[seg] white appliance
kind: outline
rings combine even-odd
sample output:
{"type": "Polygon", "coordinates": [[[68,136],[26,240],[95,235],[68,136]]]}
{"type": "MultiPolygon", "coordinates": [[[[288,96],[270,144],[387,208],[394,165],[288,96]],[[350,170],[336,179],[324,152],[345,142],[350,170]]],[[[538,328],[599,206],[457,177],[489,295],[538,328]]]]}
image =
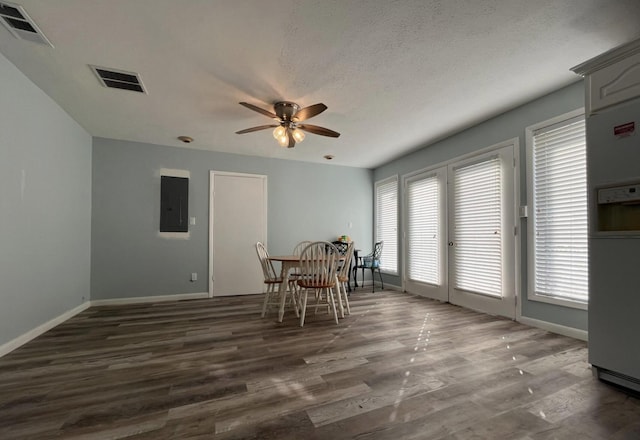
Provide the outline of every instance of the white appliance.
{"type": "Polygon", "coordinates": [[[585,76],[587,127],[587,165],[589,197],[589,327],[589,360],[599,378],[640,392],[640,40],[618,47],[571,70],[585,76]]]}

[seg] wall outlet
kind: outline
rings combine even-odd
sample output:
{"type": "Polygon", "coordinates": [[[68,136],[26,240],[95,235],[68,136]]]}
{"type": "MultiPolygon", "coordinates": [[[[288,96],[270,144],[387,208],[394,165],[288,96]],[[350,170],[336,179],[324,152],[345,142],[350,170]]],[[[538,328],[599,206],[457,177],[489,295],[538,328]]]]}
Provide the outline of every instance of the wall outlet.
{"type": "Polygon", "coordinates": [[[197,273],[191,273],[191,279],[192,283],[193,281],[197,281],[197,273]]]}

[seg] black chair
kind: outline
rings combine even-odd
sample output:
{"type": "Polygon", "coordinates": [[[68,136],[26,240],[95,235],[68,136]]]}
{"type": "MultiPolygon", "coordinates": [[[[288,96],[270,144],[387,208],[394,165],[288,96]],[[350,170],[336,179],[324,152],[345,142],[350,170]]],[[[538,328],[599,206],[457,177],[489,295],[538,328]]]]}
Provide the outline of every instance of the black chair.
{"type": "Polygon", "coordinates": [[[371,271],[373,288],[372,292],[375,292],[375,285],[374,274],[376,270],[378,271],[381,283],[382,289],[384,289],[384,285],[380,269],[380,261],[383,244],[383,241],[380,241],[376,243],[375,242],[373,251],[369,254],[364,256],[358,256],[357,258],[358,260],[353,270],[354,274],[354,279],[357,275],[357,269],[362,269],[362,284],[364,287],[364,277],[365,269],[369,269],[371,271]]]}

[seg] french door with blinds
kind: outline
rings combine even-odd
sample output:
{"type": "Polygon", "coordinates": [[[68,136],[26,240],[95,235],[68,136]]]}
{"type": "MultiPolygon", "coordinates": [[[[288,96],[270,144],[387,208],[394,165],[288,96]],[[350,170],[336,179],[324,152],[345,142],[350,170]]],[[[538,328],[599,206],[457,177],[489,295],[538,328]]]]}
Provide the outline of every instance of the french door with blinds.
{"type": "Polygon", "coordinates": [[[448,301],[447,264],[446,186],[447,168],[443,167],[434,170],[422,173],[406,178],[404,191],[406,211],[405,220],[406,257],[405,272],[405,290],[442,301],[448,301]]]}
{"type": "Polygon", "coordinates": [[[514,145],[510,145],[452,164],[448,166],[449,195],[449,299],[451,303],[492,314],[515,318],[515,254],[514,237],[515,233],[514,156],[514,145]]]}
{"type": "Polygon", "coordinates": [[[490,151],[460,160],[438,169],[405,178],[405,239],[406,246],[405,287],[407,291],[488,313],[515,318],[515,268],[514,233],[515,221],[513,141],[490,151]]]}

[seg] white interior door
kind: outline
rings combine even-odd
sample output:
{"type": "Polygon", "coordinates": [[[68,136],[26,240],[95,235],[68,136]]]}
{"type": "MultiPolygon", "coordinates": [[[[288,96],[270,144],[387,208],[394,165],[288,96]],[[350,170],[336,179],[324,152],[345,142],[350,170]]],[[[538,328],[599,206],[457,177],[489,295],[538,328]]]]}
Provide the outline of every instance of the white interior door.
{"type": "Polygon", "coordinates": [[[449,299],[451,303],[492,314],[515,318],[515,249],[514,245],[515,223],[514,174],[514,145],[510,145],[448,165],[449,279],[449,299]]]}
{"type": "Polygon", "coordinates": [[[447,266],[447,225],[446,221],[447,203],[447,167],[441,168],[425,172],[405,178],[404,183],[405,205],[405,248],[405,287],[406,291],[442,301],[448,301],[447,266]]]}
{"type": "Polygon", "coordinates": [[[263,292],[263,276],[254,245],[259,241],[266,244],[267,228],[267,176],[210,171],[210,245],[209,296],[217,296],[254,294],[263,292]]]}

